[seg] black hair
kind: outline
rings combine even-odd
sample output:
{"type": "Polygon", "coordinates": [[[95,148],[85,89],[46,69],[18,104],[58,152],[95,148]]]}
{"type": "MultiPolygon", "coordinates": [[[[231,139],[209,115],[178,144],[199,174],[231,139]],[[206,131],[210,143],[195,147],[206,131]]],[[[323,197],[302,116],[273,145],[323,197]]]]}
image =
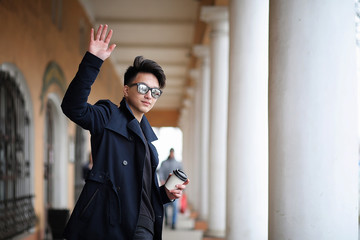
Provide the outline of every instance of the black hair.
{"type": "Polygon", "coordinates": [[[159,64],[152,60],[143,58],[142,56],[138,56],[134,59],[133,66],[128,67],[124,75],[124,85],[128,85],[134,80],[138,73],[152,73],[157,79],[159,83],[160,89],[164,88],[165,86],[166,77],[163,70],[159,64]]]}

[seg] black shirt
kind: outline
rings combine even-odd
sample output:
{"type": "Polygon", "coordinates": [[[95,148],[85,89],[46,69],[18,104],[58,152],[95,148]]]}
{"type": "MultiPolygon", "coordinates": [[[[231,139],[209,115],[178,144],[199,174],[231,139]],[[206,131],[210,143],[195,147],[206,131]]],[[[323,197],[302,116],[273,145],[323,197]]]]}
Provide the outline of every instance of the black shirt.
{"type": "Polygon", "coordinates": [[[143,133],[143,137],[144,139],[146,144],[145,145],[146,152],[144,164],[143,175],[143,184],[141,197],[140,212],[138,223],[138,226],[141,226],[146,228],[153,233],[154,233],[154,228],[155,216],[151,200],[151,194],[153,178],[153,174],[151,164],[150,150],[145,137],[143,133]]]}

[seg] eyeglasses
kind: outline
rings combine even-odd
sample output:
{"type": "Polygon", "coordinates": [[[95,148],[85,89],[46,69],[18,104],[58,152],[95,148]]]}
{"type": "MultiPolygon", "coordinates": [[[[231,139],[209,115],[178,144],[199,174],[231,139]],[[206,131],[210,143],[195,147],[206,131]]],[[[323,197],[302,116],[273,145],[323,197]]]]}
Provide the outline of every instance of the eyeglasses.
{"type": "Polygon", "coordinates": [[[163,91],[158,88],[152,88],[148,87],[145,83],[136,83],[129,85],[129,87],[133,87],[133,86],[137,85],[137,89],[138,93],[145,95],[150,89],[151,93],[151,96],[156,99],[157,99],[161,96],[162,92],[163,91]]]}

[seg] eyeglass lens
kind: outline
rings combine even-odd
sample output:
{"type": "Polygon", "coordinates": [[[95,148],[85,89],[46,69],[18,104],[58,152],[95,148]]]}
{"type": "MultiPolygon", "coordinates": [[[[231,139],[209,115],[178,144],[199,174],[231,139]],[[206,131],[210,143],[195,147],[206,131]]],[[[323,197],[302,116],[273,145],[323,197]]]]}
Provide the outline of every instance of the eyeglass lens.
{"type": "Polygon", "coordinates": [[[151,88],[144,84],[140,83],[136,84],[138,85],[138,92],[141,94],[146,94],[150,89],[151,91],[151,93],[152,97],[157,98],[159,98],[161,95],[161,90],[156,88],[151,88]]]}

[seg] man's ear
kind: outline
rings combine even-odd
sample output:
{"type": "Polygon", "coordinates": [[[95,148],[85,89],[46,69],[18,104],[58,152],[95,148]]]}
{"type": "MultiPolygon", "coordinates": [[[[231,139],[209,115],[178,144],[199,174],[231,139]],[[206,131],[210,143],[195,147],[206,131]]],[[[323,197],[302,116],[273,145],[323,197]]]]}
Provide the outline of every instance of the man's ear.
{"type": "Polygon", "coordinates": [[[129,93],[129,86],[128,85],[124,85],[123,90],[124,97],[128,97],[129,93]]]}

